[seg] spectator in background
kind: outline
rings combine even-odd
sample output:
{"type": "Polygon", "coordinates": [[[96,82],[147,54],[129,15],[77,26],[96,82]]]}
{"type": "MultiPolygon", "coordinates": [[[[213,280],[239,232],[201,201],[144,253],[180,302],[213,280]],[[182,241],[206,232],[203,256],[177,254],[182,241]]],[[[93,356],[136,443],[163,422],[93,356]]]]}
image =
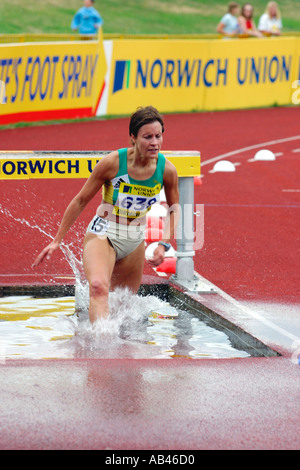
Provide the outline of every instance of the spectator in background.
{"type": "Polygon", "coordinates": [[[280,36],[282,28],[282,23],[280,11],[278,6],[276,2],[272,1],[267,4],[265,13],[261,16],[259,22],[258,26],[258,30],[262,33],[266,35],[273,35],[280,36]]]}
{"type": "Polygon", "coordinates": [[[249,3],[247,3],[242,6],[241,13],[240,17],[239,15],[238,21],[240,29],[240,33],[243,34],[250,36],[261,37],[262,35],[257,29],[255,23],[253,19],[253,14],[254,10],[252,5],[249,3]]]}
{"type": "Polygon", "coordinates": [[[84,6],[78,10],[72,20],[71,27],[74,30],[78,30],[80,34],[86,35],[93,34],[97,34],[98,30],[103,23],[103,20],[101,16],[93,6],[94,0],[84,0],[84,6]]]}
{"type": "Polygon", "coordinates": [[[237,17],[239,13],[239,5],[235,2],[230,2],[228,6],[228,11],[222,18],[219,23],[217,27],[217,32],[227,37],[232,37],[236,36],[239,32],[239,26],[237,17]]]}

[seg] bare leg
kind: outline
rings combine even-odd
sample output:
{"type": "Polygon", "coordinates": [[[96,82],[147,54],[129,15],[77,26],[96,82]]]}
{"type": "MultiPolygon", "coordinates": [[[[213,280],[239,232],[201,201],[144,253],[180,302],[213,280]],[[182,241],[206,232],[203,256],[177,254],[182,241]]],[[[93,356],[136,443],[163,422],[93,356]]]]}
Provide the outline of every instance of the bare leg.
{"type": "Polygon", "coordinates": [[[137,292],[141,283],[143,273],[145,258],[145,245],[143,241],[134,251],[124,258],[116,262],[115,267],[113,271],[111,282],[111,287],[113,291],[117,287],[126,287],[130,289],[133,293],[137,292]]]}
{"type": "Polygon", "coordinates": [[[109,314],[108,299],[111,276],[114,268],[116,257],[114,250],[105,236],[99,236],[91,234],[87,234],[84,241],[83,264],[86,276],[89,283],[90,295],[90,300],[89,315],[91,323],[94,323],[97,319],[104,318],[109,314]]]}

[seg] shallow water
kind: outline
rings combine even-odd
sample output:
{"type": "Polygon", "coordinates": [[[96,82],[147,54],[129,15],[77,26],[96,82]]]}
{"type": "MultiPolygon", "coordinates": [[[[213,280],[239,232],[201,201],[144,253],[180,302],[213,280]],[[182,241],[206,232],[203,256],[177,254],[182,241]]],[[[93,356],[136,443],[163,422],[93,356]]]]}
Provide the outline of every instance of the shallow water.
{"type": "MultiPolygon", "coordinates": [[[[4,363],[7,359],[96,358],[162,358],[183,357],[191,359],[249,357],[248,353],[233,348],[226,334],[210,327],[188,313],[180,310],[176,319],[165,319],[153,318],[152,312],[158,309],[165,310],[169,308],[166,303],[154,296],[141,297],[133,295],[127,290],[120,289],[110,295],[110,317],[91,326],[88,317],[88,289],[83,270],[81,254],[75,256],[73,246],[62,244],[61,249],[74,274],[76,281],[75,297],[55,298],[10,297],[0,298],[0,363],[4,363]]],[[[54,238],[44,230],[47,219],[43,220],[43,213],[39,215],[39,221],[44,220],[40,227],[35,221],[14,216],[8,208],[0,206],[0,212],[17,224],[25,225],[34,231],[38,231],[49,238],[54,238]]],[[[81,245],[81,237],[78,233],[74,238],[74,243],[81,245]]]]}
{"type": "Polygon", "coordinates": [[[167,303],[153,296],[135,296],[123,289],[110,294],[110,316],[106,319],[100,320],[92,326],[88,318],[87,309],[82,309],[79,314],[75,313],[75,297],[54,298],[8,297],[0,299],[0,362],[4,363],[8,359],[95,358],[162,358],[183,357],[191,359],[212,358],[226,358],[249,357],[248,353],[233,348],[226,334],[208,326],[203,322],[186,312],[179,310],[176,318],[159,319],[153,312],[158,311],[168,312],[169,307],[167,303]]]}

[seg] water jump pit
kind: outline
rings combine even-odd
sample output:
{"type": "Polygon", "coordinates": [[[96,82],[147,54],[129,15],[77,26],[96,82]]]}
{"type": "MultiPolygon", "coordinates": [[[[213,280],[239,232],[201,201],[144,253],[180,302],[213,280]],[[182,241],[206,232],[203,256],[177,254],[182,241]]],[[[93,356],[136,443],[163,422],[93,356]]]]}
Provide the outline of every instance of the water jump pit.
{"type": "Polygon", "coordinates": [[[2,288],[0,303],[0,363],[20,359],[123,359],[162,359],[183,358],[195,360],[204,359],[228,359],[278,356],[279,354],[244,331],[197,302],[170,284],[142,285],[137,296],[122,288],[109,294],[110,316],[91,325],[88,316],[88,297],[87,286],[76,287],[76,291],[69,285],[66,294],[62,296],[62,286],[55,290],[49,286],[25,289],[22,295],[3,296],[4,291],[2,288]]]}

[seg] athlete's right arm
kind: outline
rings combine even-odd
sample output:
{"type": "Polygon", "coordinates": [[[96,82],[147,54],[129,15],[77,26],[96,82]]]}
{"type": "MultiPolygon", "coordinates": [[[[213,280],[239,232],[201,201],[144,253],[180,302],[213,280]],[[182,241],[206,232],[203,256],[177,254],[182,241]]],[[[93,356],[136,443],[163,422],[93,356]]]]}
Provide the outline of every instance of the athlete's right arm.
{"type": "Polygon", "coordinates": [[[118,171],[119,166],[118,151],[109,154],[102,158],[96,165],[93,171],[81,190],[73,199],[68,206],[64,214],[58,230],[54,239],[49,245],[47,245],[37,257],[33,264],[33,267],[39,265],[45,258],[50,260],[51,254],[59,248],[60,244],[68,231],[89,202],[98,192],[106,181],[115,177],[118,171]]]}

